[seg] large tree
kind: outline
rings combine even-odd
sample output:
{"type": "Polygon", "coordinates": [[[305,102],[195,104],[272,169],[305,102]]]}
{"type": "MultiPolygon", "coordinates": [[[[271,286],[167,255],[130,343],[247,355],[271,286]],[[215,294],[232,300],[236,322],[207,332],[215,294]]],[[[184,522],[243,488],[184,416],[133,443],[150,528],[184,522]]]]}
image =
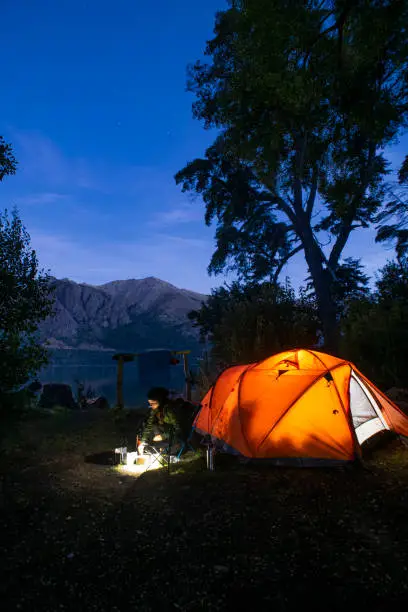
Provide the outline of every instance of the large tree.
{"type": "Polygon", "coordinates": [[[370,226],[383,202],[387,164],[381,151],[407,125],[408,109],[407,68],[408,62],[407,1],[341,0],[295,2],[291,0],[230,0],[230,9],[216,14],[215,38],[207,43],[206,54],[213,60],[207,64],[197,63],[190,68],[189,89],[195,94],[194,115],[209,128],[215,127],[220,132],[203,159],[195,159],[175,176],[184,191],[200,193],[206,205],[206,224],[217,221],[217,247],[209,267],[209,272],[218,273],[228,268],[234,269],[241,278],[276,280],[284,264],[296,253],[303,252],[314,287],[327,346],[336,349],[338,343],[336,307],[333,290],[341,257],[352,231],[370,226]]]}
{"type": "Polygon", "coordinates": [[[47,361],[47,350],[39,341],[37,334],[38,324],[52,313],[54,301],[49,276],[39,268],[36,252],[31,249],[29,236],[16,210],[11,215],[6,211],[0,214],[0,404],[4,399],[5,395],[16,390],[30,380],[47,361]]]}

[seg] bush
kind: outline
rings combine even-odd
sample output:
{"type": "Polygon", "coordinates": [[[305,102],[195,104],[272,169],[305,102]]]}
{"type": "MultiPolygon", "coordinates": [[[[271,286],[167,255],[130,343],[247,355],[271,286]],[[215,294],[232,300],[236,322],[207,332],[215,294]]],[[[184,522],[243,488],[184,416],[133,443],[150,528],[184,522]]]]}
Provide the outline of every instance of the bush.
{"type": "Polygon", "coordinates": [[[16,413],[24,413],[30,411],[38,410],[38,400],[34,393],[33,393],[27,389],[21,389],[21,390],[9,393],[4,393],[0,395],[0,411],[4,413],[12,410],[16,413]]]}

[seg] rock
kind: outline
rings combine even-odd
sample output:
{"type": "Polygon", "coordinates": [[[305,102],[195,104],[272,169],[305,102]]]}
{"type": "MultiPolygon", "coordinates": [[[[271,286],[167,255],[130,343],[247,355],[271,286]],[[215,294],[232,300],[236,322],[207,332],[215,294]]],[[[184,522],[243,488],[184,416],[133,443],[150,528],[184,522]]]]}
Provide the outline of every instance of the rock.
{"type": "Polygon", "coordinates": [[[70,385],[55,383],[44,384],[41,397],[39,403],[40,407],[48,409],[58,406],[71,409],[76,409],[78,406],[74,399],[70,385]]]}
{"type": "Polygon", "coordinates": [[[99,409],[109,410],[110,406],[108,401],[105,397],[101,396],[91,399],[86,400],[86,405],[88,408],[99,409]]]}

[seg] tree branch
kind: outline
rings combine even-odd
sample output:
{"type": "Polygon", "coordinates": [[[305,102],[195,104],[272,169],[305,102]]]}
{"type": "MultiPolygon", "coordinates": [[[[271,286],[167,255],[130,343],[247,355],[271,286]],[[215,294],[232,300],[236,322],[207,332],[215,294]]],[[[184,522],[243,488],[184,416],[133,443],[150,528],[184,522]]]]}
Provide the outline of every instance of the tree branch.
{"type": "Polygon", "coordinates": [[[273,284],[276,284],[278,280],[280,274],[283,268],[286,264],[294,255],[303,250],[303,245],[301,244],[296,247],[283,258],[276,270],[273,276],[273,284]]]}
{"type": "MultiPolygon", "coordinates": [[[[304,61],[304,65],[305,67],[311,55],[313,48],[318,41],[325,36],[335,30],[339,30],[339,37],[340,41],[339,50],[341,56],[342,39],[342,35],[344,26],[347,18],[349,14],[355,5],[355,0],[348,0],[346,3],[344,8],[338,19],[336,20],[334,24],[329,27],[318,34],[311,43],[309,49],[306,54],[304,61]]],[[[330,15],[334,13],[331,11],[324,19],[319,26],[320,28],[330,15]]]]}
{"type": "Polygon", "coordinates": [[[276,196],[276,201],[278,204],[282,212],[284,212],[294,227],[295,225],[296,227],[296,215],[292,208],[279,196],[276,196]]]}
{"type": "Polygon", "coordinates": [[[306,214],[309,221],[310,221],[312,214],[314,206],[317,193],[317,185],[318,181],[317,174],[317,169],[314,167],[312,175],[312,183],[309,195],[306,206],[306,214]]]}
{"type": "Polygon", "coordinates": [[[334,270],[337,267],[340,256],[347,242],[348,237],[351,231],[353,219],[354,219],[354,212],[356,209],[356,205],[352,205],[352,210],[346,219],[344,220],[327,262],[330,270],[334,270]]]}
{"type": "Polygon", "coordinates": [[[339,259],[348,239],[353,227],[353,223],[358,206],[367,188],[371,169],[374,161],[376,147],[370,142],[367,164],[363,171],[361,178],[361,188],[351,201],[349,212],[343,221],[335,243],[328,259],[328,265],[331,270],[337,267],[339,259]]]}
{"type": "Polygon", "coordinates": [[[292,225],[296,227],[296,213],[286,201],[276,192],[274,188],[269,185],[264,181],[270,192],[269,203],[278,205],[281,211],[284,212],[292,224],[292,225]]]}
{"type": "Polygon", "coordinates": [[[302,182],[302,180],[307,141],[306,135],[301,136],[297,136],[294,138],[295,142],[296,152],[295,156],[296,172],[294,178],[294,207],[297,212],[303,209],[302,182]]]}
{"type": "Polygon", "coordinates": [[[344,27],[347,18],[352,9],[355,7],[355,0],[348,0],[345,5],[344,9],[335,23],[331,26],[322,32],[317,36],[315,40],[312,44],[312,46],[321,38],[331,32],[335,30],[343,31],[342,30],[344,27]]]}

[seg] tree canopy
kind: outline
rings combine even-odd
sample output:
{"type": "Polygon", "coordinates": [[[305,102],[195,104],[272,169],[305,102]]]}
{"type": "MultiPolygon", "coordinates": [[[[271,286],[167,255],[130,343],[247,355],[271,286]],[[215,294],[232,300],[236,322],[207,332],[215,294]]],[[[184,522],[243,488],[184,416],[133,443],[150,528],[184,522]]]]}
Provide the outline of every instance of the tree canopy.
{"type": "Polygon", "coordinates": [[[209,267],[209,272],[218,273],[230,267],[244,280],[277,280],[284,265],[295,253],[303,252],[313,284],[327,347],[336,347],[338,340],[335,302],[332,294],[341,257],[351,233],[358,228],[366,228],[374,221],[384,201],[388,167],[382,151],[407,126],[408,114],[407,68],[408,64],[408,6],[406,2],[343,0],[296,2],[285,0],[231,0],[230,9],[217,13],[214,38],[207,43],[206,54],[212,61],[206,64],[198,62],[189,68],[189,88],[196,96],[192,113],[208,127],[216,127],[219,134],[202,159],[191,160],[175,177],[184,190],[201,194],[206,206],[206,224],[217,223],[216,235],[217,247],[209,267]]]}
{"type": "Polygon", "coordinates": [[[1,135],[0,138],[0,181],[2,181],[5,176],[15,174],[17,165],[17,162],[14,156],[11,144],[7,143],[1,135]]]}
{"type": "Polygon", "coordinates": [[[319,325],[314,301],[302,291],[298,297],[288,282],[284,286],[268,282],[253,284],[242,284],[235,282],[228,288],[224,287],[214,290],[208,300],[199,311],[194,311],[188,316],[200,330],[202,339],[208,340],[213,347],[212,356],[215,361],[226,364],[239,363],[246,363],[263,359],[276,352],[296,346],[314,346],[318,340],[319,325]]]}
{"type": "Polygon", "coordinates": [[[406,323],[408,316],[408,261],[405,257],[398,261],[390,261],[379,272],[374,291],[363,296],[353,302],[342,322],[342,354],[353,361],[382,388],[386,389],[393,386],[400,387],[408,387],[408,373],[406,367],[406,348],[408,340],[408,329],[406,323]]]}
{"type": "MultiPolygon", "coordinates": [[[[307,287],[296,294],[289,284],[281,285],[269,282],[244,284],[235,282],[231,286],[216,289],[198,311],[190,313],[190,318],[210,347],[209,370],[213,369],[210,384],[222,368],[233,364],[254,362],[284,350],[296,347],[320,348],[320,326],[314,293],[307,287]]],[[[344,261],[339,271],[339,281],[335,298],[340,336],[338,355],[353,362],[367,375],[385,390],[392,386],[408,388],[408,375],[405,356],[408,337],[406,322],[408,318],[408,260],[404,258],[399,261],[390,261],[378,272],[374,286],[369,284],[369,280],[360,262],[352,259],[344,261]]]]}
{"type": "Polygon", "coordinates": [[[0,214],[0,395],[14,391],[33,377],[47,360],[47,348],[40,344],[36,335],[38,324],[53,312],[52,288],[47,274],[40,270],[36,253],[30,246],[30,238],[16,210],[9,214],[7,210],[0,214]]]}
{"type": "Polygon", "coordinates": [[[398,172],[398,181],[389,192],[390,198],[386,205],[380,212],[376,219],[379,224],[376,240],[378,242],[383,242],[394,243],[396,248],[397,257],[402,258],[408,254],[408,156],[406,156],[398,172]]]}

